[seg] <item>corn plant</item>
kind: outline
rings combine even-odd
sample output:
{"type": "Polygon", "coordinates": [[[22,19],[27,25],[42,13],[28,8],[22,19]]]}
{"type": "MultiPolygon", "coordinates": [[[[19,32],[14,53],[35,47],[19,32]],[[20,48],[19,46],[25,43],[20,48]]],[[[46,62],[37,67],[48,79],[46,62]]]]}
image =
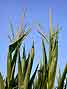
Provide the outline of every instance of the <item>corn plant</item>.
{"type": "MultiPolygon", "coordinates": [[[[7,64],[7,85],[8,89],[12,89],[12,88],[17,86],[18,85],[15,85],[19,83],[15,82],[16,78],[14,78],[15,71],[16,61],[17,61],[18,49],[20,48],[21,44],[24,39],[30,32],[30,31],[29,29],[26,33],[20,34],[22,35],[18,37],[18,39],[13,42],[9,45],[8,51],[7,64]],[[13,52],[14,52],[14,53],[13,54],[13,52]],[[12,57],[13,57],[13,58],[12,59],[12,57]]],[[[22,28],[22,30],[23,30],[23,29],[22,28]]]]}
{"type": "MultiPolygon", "coordinates": [[[[34,42],[33,42],[32,48],[28,56],[27,60],[25,56],[25,48],[23,48],[23,57],[22,57],[22,63],[20,59],[20,53],[19,53],[19,57],[18,57],[18,87],[19,87],[19,89],[31,89],[32,88],[32,84],[33,84],[34,78],[35,78],[36,72],[37,71],[38,65],[37,66],[34,73],[33,73],[32,77],[30,78],[30,75],[31,75],[32,65],[33,65],[33,60],[34,60],[34,42]]],[[[20,52],[20,51],[19,52],[20,52]]]]}
{"type": "MultiPolygon", "coordinates": [[[[52,17],[50,14],[50,28],[49,39],[48,39],[44,36],[44,34],[39,31],[38,32],[42,37],[42,53],[43,57],[42,61],[43,59],[43,64],[40,64],[40,67],[38,73],[37,79],[35,79],[34,86],[33,84],[34,88],[35,89],[54,89],[55,78],[56,74],[57,65],[58,59],[58,34],[59,30],[58,32],[59,28],[58,30],[58,25],[56,26],[56,30],[54,33],[52,26],[52,17]],[[48,43],[49,43],[49,51],[48,49],[49,52],[49,56],[47,60],[47,55],[45,47],[44,40],[43,38],[47,39],[48,43]]],[[[63,89],[64,81],[66,76],[67,70],[67,65],[66,65],[63,73],[61,78],[59,78],[58,86],[57,89],[63,89]]]]}
{"type": "MultiPolygon", "coordinates": [[[[30,51],[28,55],[28,57],[26,57],[25,46],[24,44],[23,49],[22,57],[21,58],[20,52],[20,48],[23,42],[23,41],[27,36],[30,32],[31,31],[30,27],[29,30],[26,32],[25,33],[26,24],[23,28],[23,22],[22,25],[20,27],[16,36],[15,35],[13,31],[13,27],[11,23],[10,25],[12,30],[12,36],[14,37],[10,37],[9,35],[9,38],[11,42],[8,47],[7,64],[7,75],[5,79],[5,81],[3,78],[1,72],[0,75],[0,89],[53,89],[55,88],[54,85],[55,81],[56,73],[58,58],[58,35],[59,29],[57,24],[56,29],[57,30],[53,31],[52,24],[52,17],[50,14],[50,28],[49,39],[47,39],[45,35],[40,32],[38,30],[38,32],[42,37],[42,54],[43,58],[42,56],[43,63],[40,63],[39,71],[38,68],[39,64],[37,65],[33,74],[32,77],[30,77],[33,64],[35,53],[34,41],[33,41],[31,50],[30,51]],[[49,55],[47,58],[47,54],[44,42],[44,37],[48,43],[49,47],[48,53],[49,51],[49,55]],[[18,73],[17,73],[15,77],[15,74],[16,64],[18,64],[18,73]],[[37,72],[37,77],[36,75],[37,72]],[[17,62],[18,60],[18,63],[17,62]]],[[[58,89],[64,89],[65,86],[66,89],[67,80],[66,76],[67,70],[67,63],[64,69],[64,73],[63,71],[62,76],[61,75],[59,70],[58,85],[56,88],[58,89]],[[64,85],[64,81],[66,78],[66,84],[64,85]]]]}
{"type": "Polygon", "coordinates": [[[38,65],[37,65],[36,69],[31,78],[30,77],[33,63],[34,57],[34,40],[33,43],[32,48],[29,54],[27,60],[26,58],[25,51],[25,47],[23,48],[23,52],[22,63],[21,60],[20,51],[20,47],[23,41],[27,36],[30,32],[31,31],[30,27],[29,30],[26,32],[22,31],[26,29],[22,29],[22,26],[20,30],[18,30],[19,32],[21,29],[22,33],[21,35],[21,31],[20,34],[16,40],[15,37],[16,36],[14,36],[12,24],[10,24],[11,26],[13,38],[13,41],[10,37],[9,35],[9,37],[11,40],[11,42],[9,46],[8,47],[7,65],[7,75],[5,80],[3,80],[3,78],[0,72],[0,89],[29,89],[27,88],[31,89],[33,81],[35,77],[37,71],[38,65]],[[15,69],[17,61],[18,59],[18,73],[17,73],[15,77],[15,69]]]}

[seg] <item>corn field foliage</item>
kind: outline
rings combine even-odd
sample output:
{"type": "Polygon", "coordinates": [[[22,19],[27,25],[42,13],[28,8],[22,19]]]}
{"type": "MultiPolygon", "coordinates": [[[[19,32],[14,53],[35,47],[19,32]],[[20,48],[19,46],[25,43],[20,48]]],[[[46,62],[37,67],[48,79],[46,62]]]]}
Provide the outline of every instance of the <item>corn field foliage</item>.
{"type": "Polygon", "coordinates": [[[32,76],[31,77],[31,72],[33,64],[35,54],[34,39],[32,42],[32,47],[29,53],[28,52],[28,56],[26,58],[25,46],[22,47],[23,51],[22,56],[21,58],[20,52],[20,48],[23,43],[24,39],[26,39],[26,38],[31,31],[31,30],[30,26],[27,31],[25,31],[26,27],[24,28],[23,29],[21,25],[20,28],[19,32],[20,30],[21,32],[17,34],[16,40],[15,37],[15,36],[13,32],[12,24],[9,25],[11,25],[13,40],[12,42],[12,37],[9,37],[11,41],[11,42],[8,47],[7,64],[7,75],[5,79],[3,79],[3,77],[1,73],[0,74],[0,89],[66,89],[67,83],[66,72],[67,74],[67,64],[66,64],[63,72],[61,76],[60,70],[59,69],[58,76],[59,74],[57,81],[57,86],[53,86],[55,85],[56,74],[57,70],[58,54],[58,37],[59,29],[58,25],[56,26],[55,31],[53,31],[52,24],[52,16],[50,16],[50,24],[49,39],[46,38],[43,33],[39,32],[38,32],[42,37],[42,59],[40,59],[44,62],[41,64],[42,63],[38,63],[32,76]],[[45,40],[47,39],[49,47],[49,51],[48,49],[49,54],[47,58],[47,54],[44,41],[45,40]],[[16,64],[18,64],[18,72],[15,76],[16,64]],[[63,82],[66,81],[65,83],[63,82]]]}

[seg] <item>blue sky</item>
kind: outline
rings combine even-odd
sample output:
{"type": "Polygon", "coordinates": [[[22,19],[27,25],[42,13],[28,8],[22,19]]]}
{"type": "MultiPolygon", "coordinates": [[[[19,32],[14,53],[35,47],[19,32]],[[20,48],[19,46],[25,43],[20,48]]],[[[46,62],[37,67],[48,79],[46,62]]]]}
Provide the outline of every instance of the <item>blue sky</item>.
{"type": "MultiPolygon", "coordinates": [[[[43,28],[44,28],[43,31],[47,33],[48,31],[49,33],[49,16],[48,12],[49,8],[52,8],[53,14],[53,25],[55,28],[57,22],[61,28],[62,26],[62,31],[60,31],[59,36],[59,52],[58,63],[60,66],[62,72],[67,61],[67,40],[66,42],[67,34],[67,11],[66,13],[67,9],[67,0],[50,0],[52,1],[48,0],[0,0],[0,72],[2,72],[3,76],[6,75],[6,66],[7,54],[9,42],[8,39],[8,35],[10,31],[9,24],[9,20],[11,20],[13,24],[15,30],[16,30],[16,26],[21,22],[21,19],[24,7],[25,8],[27,8],[26,22],[32,24],[33,22],[37,22],[41,24],[42,24],[43,28]]],[[[25,41],[26,48],[27,54],[30,49],[32,44],[32,39],[34,39],[35,45],[35,53],[38,53],[35,56],[34,65],[33,70],[34,70],[38,60],[41,59],[42,55],[41,50],[41,40],[39,35],[33,30],[37,30],[34,27],[32,32],[25,41]]]]}

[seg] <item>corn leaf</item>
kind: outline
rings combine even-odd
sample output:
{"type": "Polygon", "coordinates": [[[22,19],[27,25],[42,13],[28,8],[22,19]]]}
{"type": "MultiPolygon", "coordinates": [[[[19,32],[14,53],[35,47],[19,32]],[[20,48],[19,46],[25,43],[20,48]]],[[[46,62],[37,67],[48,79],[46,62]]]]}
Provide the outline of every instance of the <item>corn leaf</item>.
{"type": "Polygon", "coordinates": [[[63,89],[64,82],[67,72],[67,63],[64,69],[64,71],[62,75],[61,80],[58,86],[58,89],[63,89]]]}
{"type": "Polygon", "coordinates": [[[3,77],[2,76],[0,72],[0,89],[5,89],[3,77]]]}
{"type": "Polygon", "coordinates": [[[42,49],[43,55],[43,59],[44,71],[46,70],[47,66],[47,58],[46,51],[44,43],[44,40],[42,38],[42,49]]]}
{"type": "Polygon", "coordinates": [[[31,89],[34,79],[36,75],[39,64],[38,64],[33,75],[32,76],[29,83],[29,89],[31,89]]]}
{"type": "Polygon", "coordinates": [[[16,49],[14,53],[12,62],[11,63],[11,71],[12,69],[11,75],[11,79],[14,79],[15,70],[17,58],[18,49],[16,49]]]}
{"type": "Polygon", "coordinates": [[[23,85],[22,74],[22,69],[20,56],[20,50],[18,48],[18,88],[21,89],[22,89],[23,85]]]}
{"type": "Polygon", "coordinates": [[[25,69],[26,71],[25,66],[26,66],[25,63],[26,59],[25,50],[25,45],[23,48],[23,52],[22,63],[22,76],[23,78],[22,77],[23,81],[25,77],[25,69]]]}
{"type": "Polygon", "coordinates": [[[22,36],[18,38],[19,39],[9,45],[9,47],[12,53],[14,51],[17,46],[21,43],[30,32],[32,30],[29,29],[26,33],[22,34],[22,36]]]}
{"type": "Polygon", "coordinates": [[[52,50],[51,56],[52,55],[51,59],[50,63],[51,62],[49,66],[49,75],[48,73],[49,77],[48,75],[49,88],[52,89],[54,88],[54,84],[56,72],[57,65],[58,57],[58,34],[56,34],[56,38],[54,44],[55,45],[51,48],[55,50],[52,50]]]}
{"type": "Polygon", "coordinates": [[[10,80],[11,76],[11,66],[12,58],[12,54],[10,50],[11,49],[8,49],[8,53],[7,60],[7,75],[8,87],[9,87],[10,80]]]}
{"type": "Polygon", "coordinates": [[[34,41],[32,47],[30,54],[30,56],[28,64],[27,70],[24,82],[24,89],[28,89],[29,85],[28,87],[29,84],[30,76],[33,63],[34,55],[34,41]]]}

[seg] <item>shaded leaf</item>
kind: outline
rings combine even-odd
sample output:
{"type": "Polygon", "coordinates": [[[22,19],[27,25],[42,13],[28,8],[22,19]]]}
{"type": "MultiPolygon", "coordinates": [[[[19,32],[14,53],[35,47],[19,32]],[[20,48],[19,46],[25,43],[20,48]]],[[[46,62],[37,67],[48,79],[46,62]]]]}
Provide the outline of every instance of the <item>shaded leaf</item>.
{"type": "Polygon", "coordinates": [[[5,89],[3,77],[2,76],[0,72],[0,89],[5,89]]]}
{"type": "Polygon", "coordinates": [[[32,76],[29,83],[29,89],[31,89],[34,79],[36,75],[36,74],[39,64],[38,64],[33,75],[32,76]]]}
{"type": "Polygon", "coordinates": [[[27,70],[24,82],[24,88],[27,89],[28,89],[29,86],[28,86],[30,78],[31,71],[33,63],[34,55],[34,41],[32,47],[30,54],[30,56],[28,64],[27,70]]]}

